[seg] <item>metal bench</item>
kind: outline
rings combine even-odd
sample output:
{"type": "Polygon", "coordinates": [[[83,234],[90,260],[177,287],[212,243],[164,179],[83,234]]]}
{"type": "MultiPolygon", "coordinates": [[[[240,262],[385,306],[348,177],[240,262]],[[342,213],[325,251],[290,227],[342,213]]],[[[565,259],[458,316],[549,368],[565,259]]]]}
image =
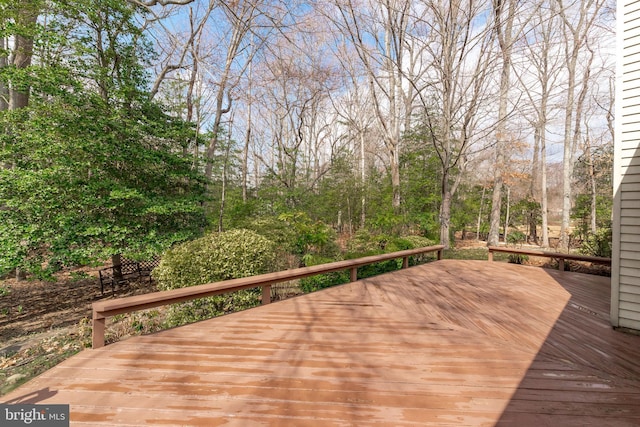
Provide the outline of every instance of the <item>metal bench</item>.
{"type": "Polygon", "coordinates": [[[151,283],[151,272],[155,267],[159,265],[160,259],[159,257],[155,257],[151,260],[147,261],[136,261],[124,259],[119,265],[115,265],[99,270],[99,276],[102,296],[104,292],[105,285],[111,285],[112,294],[114,293],[116,285],[121,285],[142,277],[148,277],[151,283]]]}

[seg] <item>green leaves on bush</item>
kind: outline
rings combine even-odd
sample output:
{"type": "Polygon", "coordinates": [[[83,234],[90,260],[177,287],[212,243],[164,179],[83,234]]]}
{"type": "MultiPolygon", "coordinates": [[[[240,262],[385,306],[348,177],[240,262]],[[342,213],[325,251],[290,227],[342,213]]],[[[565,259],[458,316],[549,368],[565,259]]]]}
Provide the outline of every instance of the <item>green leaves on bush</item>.
{"type": "MultiPolygon", "coordinates": [[[[353,259],[371,255],[394,252],[409,249],[432,246],[435,242],[420,236],[410,236],[396,237],[380,234],[374,235],[365,230],[357,232],[348,243],[349,252],[345,254],[344,258],[353,259]]],[[[349,282],[349,271],[339,271],[306,278],[300,280],[300,288],[306,293],[349,282]]],[[[403,259],[393,259],[359,267],[357,273],[358,280],[401,269],[403,259]]],[[[308,254],[303,257],[304,264],[308,266],[332,262],[338,260],[308,254]]],[[[410,266],[425,262],[431,255],[423,255],[410,258],[410,266]]]]}
{"type": "Polygon", "coordinates": [[[241,229],[237,229],[221,233],[213,233],[202,238],[176,246],[165,253],[159,266],[153,271],[153,275],[157,282],[160,289],[166,290],[255,275],[272,271],[275,260],[275,245],[264,237],[252,231],[241,229]]]}
{"type": "Polygon", "coordinates": [[[303,292],[307,293],[312,292],[337,285],[349,282],[349,271],[341,271],[339,272],[335,272],[313,276],[301,279],[299,285],[303,292]]]}
{"type": "Polygon", "coordinates": [[[596,233],[587,233],[582,242],[580,248],[580,252],[585,255],[605,257],[610,258],[612,255],[612,232],[611,227],[604,227],[597,230],[596,233]]]}
{"type": "Polygon", "coordinates": [[[522,232],[517,230],[510,232],[507,236],[507,242],[514,245],[517,244],[521,244],[525,242],[526,240],[526,235],[522,232]]]}
{"type": "MultiPolygon", "coordinates": [[[[220,233],[214,233],[193,241],[176,246],[164,254],[161,263],[153,272],[153,277],[157,280],[159,288],[163,290],[174,289],[270,272],[274,269],[276,248],[272,242],[255,232],[243,229],[238,229],[220,233]]],[[[167,323],[172,326],[205,319],[216,315],[244,309],[257,305],[260,293],[253,290],[248,290],[226,295],[211,297],[173,306],[167,323]]]]}

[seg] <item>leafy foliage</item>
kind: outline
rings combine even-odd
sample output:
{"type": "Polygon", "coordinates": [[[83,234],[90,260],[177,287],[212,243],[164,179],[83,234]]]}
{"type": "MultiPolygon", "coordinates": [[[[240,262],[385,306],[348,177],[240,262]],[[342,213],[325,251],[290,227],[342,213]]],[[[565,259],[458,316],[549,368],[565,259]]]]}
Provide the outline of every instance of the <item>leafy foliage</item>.
{"type": "Polygon", "coordinates": [[[159,288],[165,290],[197,285],[211,282],[251,276],[272,271],[275,260],[275,246],[272,242],[252,231],[240,229],[236,229],[220,233],[212,233],[204,237],[178,245],[165,252],[159,265],[153,272],[153,277],[157,280],[159,288]]]}
{"type": "Polygon", "coordinates": [[[519,254],[509,254],[508,257],[508,261],[509,263],[520,264],[524,264],[529,258],[527,255],[519,254]]]}
{"type": "Polygon", "coordinates": [[[514,245],[524,243],[526,240],[526,235],[522,232],[518,230],[514,230],[516,231],[511,231],[507,236],[507,243],[514,245]]]}
{"type": "Polygon", "coordinates": [[[598,229],[596,233],[588,233],[582,241],[580,248],[580,252],[586,255],[610,258],[612,255],[612,232],[611,227],[604,227],[598,229]]]}
{"type": "MultiPolygon", "coordinates": [[[[365,230],[359,230],[348,243],[349,250],[343,257],[347,259],[353,259],[365,256],[399,251],[401,250],[432,246],[435,242],[420,236],[414,236],[394,237],[386,235],[375,235],[365,230]]],[[[300,286],[304,292],[310,292],[345,283],[349,281],[349,271],[340,271],[301,279],[300,286]]],[[[402,259],[395,259],[364,266],[358,268],[357,278],[361,279],[397,270],[402,267],[402,259]]],[[[303,258],[307,266],[337,261],[334,259],[311,255],[307,255],[303,258]]],[[[425,262],[429,258],[429,254],[421,256],[410,257],[410,266],[425,262]]]]}
{"type": "MultiPolygon", "coordinates": [[[[576,198],[574,206],[572,210],[571,218],[577,221],[577,230],[579,234],[586,235],[589,231],[591,216],[591,197],[586,194],[579,194],[576,198]]],[[[599,228],[606,228],[611,223],[612,199],[610,196],[597,195],[596,198],[596,226],[599,228]]]]}
{"type": "MultiPolygon", "coordinates": [[[[260,274],[272,271],[274,267],[276,250],[272,242],[252,231],[240,229],[236,229],[221,233],[213,233],[199,239],[178,245],[164,253],[161,264],[153,271],[153,277],[157,280],[159,288],[165,290],[191,286],[260,274]]],[[[258,304],[260,292],[256,290],[247,290],[224,295],[200,299],[172,306],[168,319],[168,324],[174,326],[204,319],[232,311],[248,308],[258,304]]]]}
{"type": "MultiPolygon", "coordinates": [[[[27,70],[31,89],[30,105],[24,109],[0,111],[0,275],[17,267],[46,276],[63,266],[87,264],[118,252],[133,258],[143,258],[160,252],[176,242],[187,240],[201,234],[205,221],[202,205],[205,199],[205,180],[180,153],[184,142],[193,131],[187,124],[166,114],[161,106],[150,101],[145,91],[146,79],[142,62],[148,54],[144,39],[133,21],[135,10],[123,1],[90,0],[81,2],[53,2],[52,7],[59,7],[54,19],[36,33],[36,43],[43,52],[42,63],[27,70]],[[64,29],[67,38],[56,37],[56,31],[64,29]],[[64,60],[58,52],[68,52],[72,60],[64,60]]],[[[0,74],[2,82],[15,82],[23,71],[5,66],[0,74]]]]}

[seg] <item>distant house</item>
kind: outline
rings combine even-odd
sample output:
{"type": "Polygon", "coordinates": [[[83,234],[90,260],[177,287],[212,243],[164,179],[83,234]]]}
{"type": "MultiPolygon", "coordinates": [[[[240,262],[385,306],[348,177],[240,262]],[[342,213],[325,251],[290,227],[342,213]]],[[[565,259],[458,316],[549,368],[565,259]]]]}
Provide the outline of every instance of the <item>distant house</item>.
{"type": "Polygon", "coordinates": [[[640,331],[640,1],[633,2],[618,2],[617,33],[616,118],[616,134],[614,160],[614,177],[613,242],[611,291],[611,321],[614,327],[626,328],[640,331]]]}

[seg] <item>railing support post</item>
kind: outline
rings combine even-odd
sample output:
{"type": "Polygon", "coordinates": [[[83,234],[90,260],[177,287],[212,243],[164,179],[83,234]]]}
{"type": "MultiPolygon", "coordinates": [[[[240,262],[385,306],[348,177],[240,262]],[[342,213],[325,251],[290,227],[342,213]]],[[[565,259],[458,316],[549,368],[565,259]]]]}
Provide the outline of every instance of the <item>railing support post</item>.
{"type": "Polygon", "coordinates": [[[493,260],[493,252],[490,248],[488,254],[488,261],[492,262],[493,260]]]}
{"type": "Polygon", "coordinates": [[[106,318],[101,318],[97,317],[95,310],[93,314],[92,325],[92,347],[93,349],[104,347],[105,343],[105,328],[106,318]]]}
{"type": "Polygon", "coordinates": [[[357,281],[357,267],[352,267],[350,270],[350,281],[353,282],[357,281]]]}
{"type": "Polygon", "coordinates": [[[437,260],[442,260],[443,252],[442,248],[441,250],[440,248],[437,252],[437,260]]]}
{"type": "Polygon", "coordinates": [[[271,303],[271,284],[267,284],[262,286],[262,305],[268,304],[271,303]]]}
{"type": "Polygon", "coordinates": [[[558,261],[558,267],[559,271],[563,271],[565,270],[564,265],[564,258],[559,258],[558,261]]]}
{"type": "Polygon", "coordinates": [[[408,268],[409,264],[409,257],[403,257],[403,261],[402,266],[403,269],[408,268]]]}

